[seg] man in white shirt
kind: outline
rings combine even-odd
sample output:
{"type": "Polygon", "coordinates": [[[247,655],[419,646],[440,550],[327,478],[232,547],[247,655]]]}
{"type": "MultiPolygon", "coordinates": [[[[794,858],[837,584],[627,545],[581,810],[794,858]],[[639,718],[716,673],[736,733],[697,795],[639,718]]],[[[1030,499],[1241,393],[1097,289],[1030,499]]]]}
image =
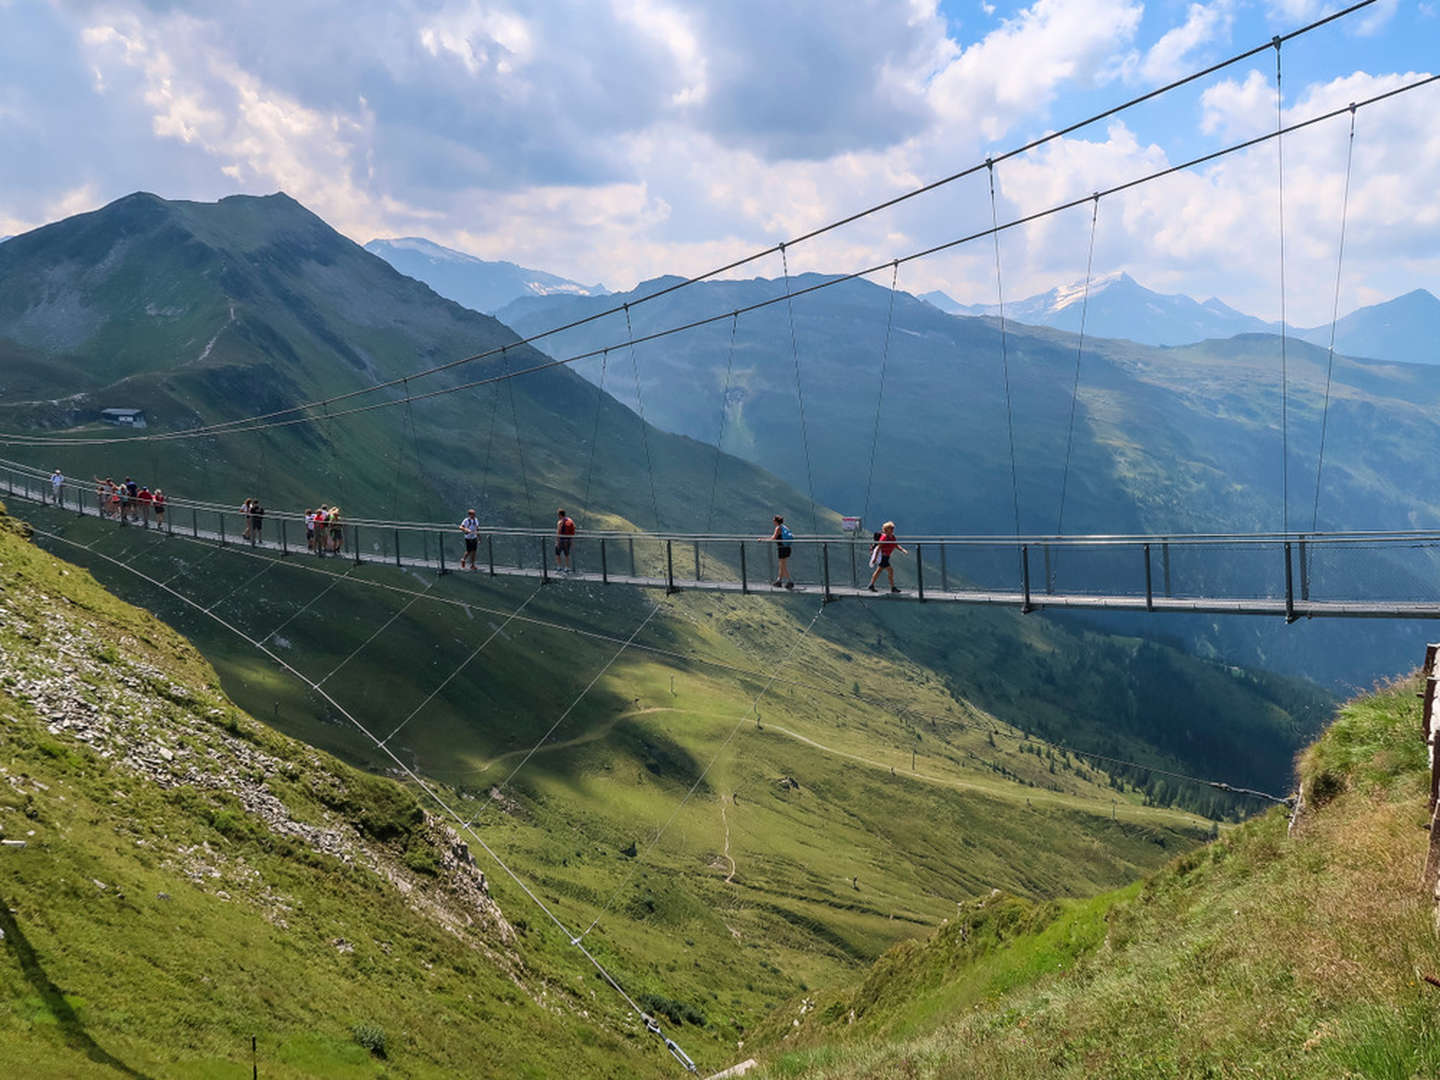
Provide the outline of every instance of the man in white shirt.
{"type": "Polygon", "coordinates": [[[64,478],[58,466],[53,472],[50,478],[55,505],[59,506],[61,502],[64,478]]]}
{"type": "Polygon", "coordinates": [[[465,544],[465,553],[462,557],[460,568],[465,569],[468,561],[469,567],[472,571],[476,569],[476,554],[478,543],[479,525],[475,510],[471,508],[459,526],[464,536],[465,544]]]}

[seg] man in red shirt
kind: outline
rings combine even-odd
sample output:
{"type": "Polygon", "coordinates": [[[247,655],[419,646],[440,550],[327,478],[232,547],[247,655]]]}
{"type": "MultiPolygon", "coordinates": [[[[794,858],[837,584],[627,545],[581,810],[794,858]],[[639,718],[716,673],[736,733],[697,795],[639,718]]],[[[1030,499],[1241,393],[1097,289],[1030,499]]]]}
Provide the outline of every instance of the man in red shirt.
{"type": "Polygon", "coordinates": [[[566,513],[564,509],[557,509],[557,520],[555,549],[556,568],[557,572],[571,572],[571,550],[576,527],[575,523],[566,513]]]}
{"type": "Polygon", "coordinates": [[[901,554],[908,554],[907,550],[901,546],[895,535],[895,524],[887,521],[882,527],[881,533],[877,534],[872,551],[872,561],[874,568],[870,581],[867,587],[869,591],[876,591],[875,582],[882,569],[888,573],[891,593],[897,593],[901,591],[895,584],[894,572],[890,560],[893,553],[898,550],[901,554]]]}
{"type": "Polygon", "coordinates": [[[149,527],[154,499],[153,495],[147,486],[142,486],[136,496],[139,506],[143,527],[149,527]]]}

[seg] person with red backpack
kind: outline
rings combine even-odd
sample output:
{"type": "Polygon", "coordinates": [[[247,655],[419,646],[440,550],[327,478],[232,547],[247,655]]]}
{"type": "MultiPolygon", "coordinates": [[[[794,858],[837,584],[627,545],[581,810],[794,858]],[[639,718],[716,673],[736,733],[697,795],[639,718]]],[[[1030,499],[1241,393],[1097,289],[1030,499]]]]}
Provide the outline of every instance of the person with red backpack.
{"type": "Polygon", "coordinates": [[[576,528],[575,522],[566,513],[564,509],[557,509],[557,520],[555,550],[556,568],[557,572],[569,573],[571,569],[571,551],[576,528]]]}

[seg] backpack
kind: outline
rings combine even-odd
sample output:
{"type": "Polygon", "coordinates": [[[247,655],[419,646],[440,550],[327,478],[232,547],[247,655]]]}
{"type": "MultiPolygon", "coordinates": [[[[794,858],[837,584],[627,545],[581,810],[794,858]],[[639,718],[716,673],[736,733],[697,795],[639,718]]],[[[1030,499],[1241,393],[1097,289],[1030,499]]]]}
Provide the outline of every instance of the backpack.
{"type": "Polygon", "coordinates": [[[782,524],[780,527],[780,540],[787,542],[793,540],[793,535],[790,529],[786,525],[782,524]]]}

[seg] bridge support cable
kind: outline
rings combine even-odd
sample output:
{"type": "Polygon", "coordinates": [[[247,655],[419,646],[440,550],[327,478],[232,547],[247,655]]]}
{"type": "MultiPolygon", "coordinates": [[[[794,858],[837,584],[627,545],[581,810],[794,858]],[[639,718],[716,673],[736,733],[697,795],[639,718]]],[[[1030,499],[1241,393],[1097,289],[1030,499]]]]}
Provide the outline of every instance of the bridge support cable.
{"type": "Polygon", "coordinates": [[[717,492],[723,441],[728,417],[728,401],[732,378],[739,312],[735,312],[732,317],[726,368],[722,391],[720,416],[715,443],[715,452],[713,461],[712,482],[706,517],[706,533],[712,532],[713,527],[713,517],[717,492]]]}
{"type": "Polygon", "coordinates": [[[480,512],[494,519],[487,502],[496,430],[498,421],[499,403],[501,389],[499,383],[492,383],[491,388],[491,406],[485,452],[483,460],[481,486],[479,500],[480,512]]]}
{"type": "Polygon", "coordinates": [[[807,489],[810,502],[810,512],[813,534],[819,534],[812,464],[809,446],[804,396],[801,375],[801,370],[788,265],[787,245],[781,242],[778,246],[782,261],[782,272],[792,352],[803,455],[806,469],[807,489]]]}
{"type": "MultiPolygon", "coordinates": [[[[293,676],[326,701],[382,753],[447,816],[456,824],[550,921],[581,954],[650,1032],[658,1037],[670,1053],[691,1073],[697,1071],[693,1062],[663,1031],[656,1020],[641,1007],[607,968],[551,909],[532,887],[511,867],[432,785],[375,736],[355,715],[321,687],[260,641],[250,636],[234,624],[203,608],[193,599],[150,576],[95,551],[96,556],[114,564],[198,611],[255,648],[280,668],[293,676]]],[[[36,534],[75,547],[82,546],[58,534],[35,529],[36,534]]]]}
{"type": "Polygon", "coordinates": [[[624,307],[628,349],[631,362],[640,427],[641,440],[647,472],[652,510],[657,530],[663,529],[656,490],[654,470],[648,436],[648,431],[634,335],[629,302],[624,307]]]}
{"type": "Polygon", "coordinates": [[[526,510],[530,526],[536,528],[535,508],[525,458],[521,428],[514,388],[514,379],[509,377],[509,369],[508,352],[502,351],[502,358],[506,375],[505,380],[507,387],[514,431],[518,462],[526,504],[526,510]]]}
{"type": "MultiPolygon", "coordinates": [[[[1066,446],[1059,500],[1056,531],[1057,535],[1063,535],[1063,519],[1068,488],[1068,476],[1071,467],[1083,351],[1088,311],[1088,300],[1093,273],[1093,263],[1100,197],[1098,193],[1092,196],[1092,215],[1078,339],[1077,345],[1072,393],[1067,427],[1066,446]]],[[[1048,585],[1053,589],[1054,582],[1049,580],[1048,585]]]]}
{"type": "Polygon", "coordinates": [[[1281,490],[1282,532],[1288,532],[1288,398],[1286,294],[1285,221],[1283,138],[1284,133],[1281,50],[1282,40],[1278,35],[1272,40],[1275,56],[1276,121],[1275,132],[1277,171],[1279,251],[1280,336],[1281,379],[1280,388],[1282,451],[1281,490]]]}
{"type": "MultiPolygon", "coordinates": [[[[1294,40],[1374,4],[1379,0],[1361,0],[1294,30],[1197,71],[993,157],[994,163],[1018,156],[1260,54],[1279,42],[1294,40]]],[[[339,402],[399,385],[402,380],[398,378],[274,411],[179,431],[135,437],[110,437],[106,442],[139,441],[161,438],[185,438],[224,433],[237,426],[243,430],[257,422],[307,411],[323,403],[339,402]]],[[[790,247],[833,231],[974,174],[989,163],[973,165],[785,241],[790,247]]],[[[410,373],[406,378],[418,379],[487,358],[508,347],[526,345],[617,313],[618,308],[608,308],[508,344],[410,373]]],[[[648,302],[724,274],[775,253],[780,248],[777,244],[635,299],[632,304],[648,302]]]]}
{"type": "Polygon", "coordinates": [[[1356,118],[1356,106],[1352,103],[1350,107],[1349,132],[1347,142],[1346,168],[1337,254],[1337,265],[1332,318],[1327,354],[1327,365],[1312,514],[1312,531],[1318,531],[1318,508],[1328,425],[1328,408],[1331,396],[1335,349],[1335,342],[1341,293],[1343,262],[1354,149],[1356,118]]]}
{"type": "Polygon", "coordinates": [[[1008,364],[1008,348],[999,238],[1000,233],[993,160],[987,160],[989,179],[989,193],[992,210],[992,223],[991,236],[993,241],[995,276],[999,309],[1000,347],[1007,427],[1010,472],[1015,535],[1019,537],[1021,530],[1021,523],[1018,496],[1018,477],[1014,433],[1013,411],[1008,364]]]}
{"type": "Polygon", "coordinates": [[[417,602],[425,597],[438,579],[434,578],[426,584],[425,589],[419,594],[411,598],[395,612],[377,629],[315,684],[317,689],[328,681],[369,645],[379,637],[417,602]]]}
{"type": "Polygon", "coordinates": [[[887,321],[880,363],[877,397],[872,432],[872,439],[863,506],[862,521],[869,517],[873,478],[877,455],[882,403],[884,394],[888,360],[893,328],[893,320],[898,282],[898,271],[899,263],[897,259],[891,264],[892,278],[887,316],[887,321]]]}
{"type": "Polygon", "coordinates": [[[600,680],[631,646],[635,640],[660,610],[662,603],[656,602],[641,621],[568,706],[556,719],[541,737],[526,753],[506,778],[496,785],[492,785],[488,798],[480,811],[475,814],[471,823],[475,823],[488,807],[499,799],[504,790],[568,718],[600,680]]]}
{"type": "Polygon", "coordinates": [[[588,512],[590,508],[590,499],[602,412],[606,395],[605,388],[608,363],[608,349],[602,352],[599,384],[596,390],[596,403],[592,427],[589,452],[589,458],[586,469],[583,501],[581,506],[588,512]]]}
{"type": "Polygon", "coordinates": [[[642,864],[694,795],[703,781],[744,725],[752,720],[759,724],[758,704],[777,679],[781,670],[787,665],[800,644],[806,637],[824,612],[826,604],[822,603],[808,624],[798,633],[785,654],[773,668],[764,684],[753,699],[750,714],[742,714],[700,772],[670,816],[657,830],[633,861],[630,870],[586,928],[576,940],[582,942],[611,910],[623,892],[628,888],[642,864]]]}
{"type": "Polygon", "coordinates": [[[489,635],[424,698],[379,744],[383,748],[442,691],[498,636],[515,620],[529,603],[542,591],[544,586],[542,582],[499,624],[493,629],[489,635]]]}

